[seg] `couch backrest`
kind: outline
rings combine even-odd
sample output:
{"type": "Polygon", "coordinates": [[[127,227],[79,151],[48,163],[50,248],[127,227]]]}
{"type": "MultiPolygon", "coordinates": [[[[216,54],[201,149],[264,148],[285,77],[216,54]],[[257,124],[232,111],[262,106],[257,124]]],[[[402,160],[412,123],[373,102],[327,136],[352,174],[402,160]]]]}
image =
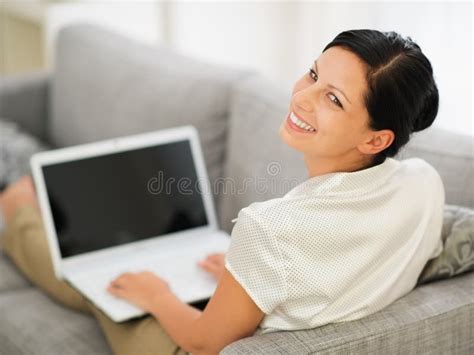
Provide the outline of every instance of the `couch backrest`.
{"type": "Polygon", "coordinates": [[[409,142],[400,151],[397,155],[397,159],[405,159],[413,157],[419,157],[424,159],[428,162],[439,172],[444,184],[446,195],[446,199],[445,203],[469,207],[474,209],[474,137],[468,135],[460,134],[433,125],[422,131],[413,134],[409,142]]]}
{"type": "Polygon", "coordinates": [[[301,155],[281,142],[278,132],[280,125],[288,111],[290,91],[283,91],[273,86],[261,76],[257,76],[241,81],[234,87],[231,104],[231,112],[227,145],[227,156],[224,171],[227,181],[224,189],[220,189],[220,226],[229,233],[233,226],[232,219],[236,217],[239,210],[253,202],[262,201],[281,196],[292,187],[304,181],[306,174],[306,169],[301,155]]]}
{"type": "MultiPolygon", "coordinates": [[[[73,25],[62,30],[58,35],[55,63],[51,86],[50,102],[49,141],[58,146],[66,146],[193,123],[198,129],[211,184],[214,192],[220,227],[230,232],[233,225],[230,220],[235,218],[239,210],[253,202],[279,197],[308,177],[301,155],[281,142],[278,133],[281,122],[287,114],[291,91],[279,89],[264,77],[253,71],[236,69],[208,63],[191,58],[165,46],[149,47],[93,25],[73,25]]],[[[446,188],[446,203],[474,207],[474,140],[471,136],[457,134],[433,126],[413,135],[411,140],[397,155],[397,159],[419,156],[431,163],[440,173],[446,188]]]]}
{"type": "Polygon", "coordinates": [[[249,74],[249,72],[203,62],[186,56],[165,46],[150,47],[96,26],[80,24],[64,28],[58,36],[50,99],[51,115],[49,125],[49,139],[55,145],[61,147],[188,124],[194,124],[198,131],[209,176],[211,181],[222,175],[231,85],[236,79],[249,74]]]}
{"type": "MultiPolygon", "coordinates": [[[[232,227],[231,219],[235,218],[239,210],[253,202],[282,196],[290,187],[307,179],[307,172],[301,154],[288,147],[279,139],[278,130],[288,111],[291,95],[290,87],[286,92],[276,88],[263,76],[258,75],[240,81],[234,88],[232,99],[226,162],[224,173],[228,179],[233,181],[235,186],[242,187],[247,179],[247,185],[239,191],[233,193],[229,188],[220,195],[220,225],[229,232],[232,227]],[[267,183],[266,189],[261,187],[262,181],[267,183]]],[[[395,158],[399,160],[415,156],[423,158],[436,168],[443,180],[446,193],[446,203],[466,206],[474,208],[474,138],[454,133],[432,126],[425,130],[414,134],[408,144],[403,147],[395,158]]]]}

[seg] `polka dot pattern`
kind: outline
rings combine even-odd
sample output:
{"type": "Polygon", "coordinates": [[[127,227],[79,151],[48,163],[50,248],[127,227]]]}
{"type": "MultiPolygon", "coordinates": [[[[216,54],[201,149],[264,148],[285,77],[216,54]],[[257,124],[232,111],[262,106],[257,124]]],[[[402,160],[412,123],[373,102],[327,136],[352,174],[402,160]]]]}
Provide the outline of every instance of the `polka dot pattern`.
{"type": "Polygon", "coordinates": [[[239,211],[231,236],[231,242],[224,265],[265,314],[256,334],[284,330],[308,329],[330,323],[358,319],[380,310],[412,290],[427,261],[435,255],[442,242],[441,237],[445,192],[439,173],[423,159],[413,158],[400,161],[388,157],[382,164],[361,171],[330,173],[310,178],[289,191],[284,197],[253,203],[239,211]]]}

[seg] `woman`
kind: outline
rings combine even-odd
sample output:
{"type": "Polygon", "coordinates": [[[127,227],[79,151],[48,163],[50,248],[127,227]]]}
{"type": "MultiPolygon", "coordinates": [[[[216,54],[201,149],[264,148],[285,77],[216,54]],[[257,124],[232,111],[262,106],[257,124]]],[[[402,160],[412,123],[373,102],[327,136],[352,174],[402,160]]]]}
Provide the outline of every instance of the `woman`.
{"type": "Polygon", "coordinates": [[[382,309],[411,290],[428,259],[440,252],[444,190],[439,174],[426,162],[418,158],[398,161],[393,158],[408,141],[412,133],[430,127],[438,112],[438,92],[429,60],[409,37],[405,39],[396,33],[371,30],[354,30],[340,33],[323,51],[307,72],[294,85],[288,116],[282,122],[279,133],[284,143],[303,154],[309,178],[282,197],[252,204],[239,212],[228,254],[209,257],[210,266],[201,265],[218,277],[218,287],[203,312],[181,302],[173,295],[165,281],[148,272],[123,274],[111,283],[107,291],[150,312],[144,320],[115,324],[68,286],[54,278],[31,180],[27,176],[8,188],[0,197],[0,204],[7,226],[4,236],[5,251],[29,278],[61,303],[96,315],[115,353],[169,353],[175,348],[196,354],[216,354],[229,343],[255,333],[310,328],[333,322],[357,319],[382,309]]]}

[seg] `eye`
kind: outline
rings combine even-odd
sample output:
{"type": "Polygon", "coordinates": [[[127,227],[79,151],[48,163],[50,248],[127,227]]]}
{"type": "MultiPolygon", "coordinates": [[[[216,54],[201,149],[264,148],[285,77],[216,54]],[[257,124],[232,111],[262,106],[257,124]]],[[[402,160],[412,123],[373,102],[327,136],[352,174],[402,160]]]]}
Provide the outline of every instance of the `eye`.
{"type": "Polygon", "coordinates": [[[309,70],[309,74],[311,78],[315,81],[316,81],[318,77],[315,71],[311,68],[309,70]]]}
{"type": "MultiPolygon", "coordinates": [[[[334,99],[329,98],[332,102],[341,108],[343,108],[341,103],[340,102],[334,94],[330,94],[334,99]]],[[[311,68],[309,70],[309,74],[311,78],[315,81],[317,81],[318,77],[317,73],[311,68]]]]}
{"type": "Polygon", "coordinates": [[[342,108],[342,105],[335,95],[331,94],[330,95],[334,97],[334,101],[332,98],[331,101],[333,102],[338,106],[342,108]]]}

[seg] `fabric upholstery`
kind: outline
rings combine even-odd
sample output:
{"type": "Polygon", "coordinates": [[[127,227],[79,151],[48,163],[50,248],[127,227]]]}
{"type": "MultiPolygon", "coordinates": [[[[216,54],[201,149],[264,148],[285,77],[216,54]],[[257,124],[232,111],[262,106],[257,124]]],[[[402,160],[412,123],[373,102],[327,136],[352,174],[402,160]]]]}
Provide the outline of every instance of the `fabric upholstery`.
{"type": "Polygon", "coordinates": [[[27,133],[21,128],[17,122],[13,122],[6,119],[0,118],[0,191],[2,187],[15,181],[25,174],[31,174],[30,165],[30,157],[34,153],[48,149],[48,145],[41,141],[33,135],[27,133]]]}
{"type": "Polygon", "coordinates": [[[474,210],[468,208],[452,205],[445,205],[444,210],[443,231],[442,229],[443,250],[439,256],[428,261],[418,280],[417,285],[454,276],[469,271],[474,270],[474,210]]]}
{"type": "Polygon", "coordinates": [[[237,217],[238,211],[253,202],[258,202],[282,196],[292,188],[305,180],[307,175],[301,155],[297,152],[287,147],[281,140],[278,133],[279,127],[288,112],[288,105],[291,92],[279,90],[263,77],[259,76],[243,80],[236,84],[233,92],[231,104],[231,112],[227,145],[227,156],[225,164],[225,185],[217,185],[220,195],[220,226],[229,233],[233,227],[231,220],[237,217]]]}
{"type": "Polygon", "coordinates": [[[284,331],[248,337],[230,344],[221,351],[220,355],[253,354],[390,354],[471,354],[474,350],[474,304],[472,299],[474,279],[474,273],[470,272],[449,279],[422,285],[384,309],[359,320],[330,324],[308,330],[284,331]]]}
{"type": "Polygon", "coordinates": [[[50,75],[46,72],[34,72],[36,73],[20,74],[0,77],[0,117],[6,117],[15,122],[24,130],[28,133],[37,136],[39,139],[46,140],[47,134],[49,108],[48,107],[49,83],[50,75]]]}
{"type": "Polygon", "coordinates": [[[51,139],[57,146],[67,146],[189,124],[195,125],[198,131],[209,176],[212,181],[222,174],[231,83],[248,72],[205,63],[183,55],[168,47],[149,47],[91,25],[75,25],[64,29],[59,33],[55,61],[55,68],[50,98],[51,112],[51,122],[50,131],[51,139]]]}
{"type": "Polygon", "coordinates": [[[90,316],[66,308],[54,302],[37,288],[27,288],[10,292],[0,292],[0,350],[1,354],[32,354],[43,355],[62,354],[67,355],[98,354],[111,354],[111,351],[96,320],[90,316]]]}

